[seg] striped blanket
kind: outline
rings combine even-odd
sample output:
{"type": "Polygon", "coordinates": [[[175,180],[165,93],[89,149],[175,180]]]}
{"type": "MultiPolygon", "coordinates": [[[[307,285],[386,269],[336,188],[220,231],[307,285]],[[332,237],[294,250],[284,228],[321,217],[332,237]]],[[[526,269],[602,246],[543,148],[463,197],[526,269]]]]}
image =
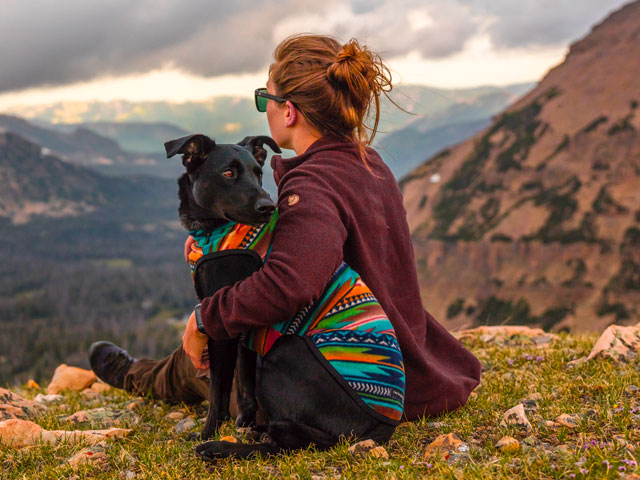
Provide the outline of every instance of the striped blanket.
{"type": "MultiPolygon", "coordinates": [[[[343,262],[332,276],[321,296],[290,319],[250,332],[245,339],[247,346],[264,356],[282,335],[308,336],[331,372],[344,379],[362,401],[375,411],[387,418],[396,421],[400,420],[403,410],[405,380],[403,360],[394,329],[378,301],[356,272],[343,262]]],[[[250,226],[234,223],[230,223],[211,232],[189,231],[195,241],[188,259],[193,272],[203,256],[225,249],[253,249],[265,261],[269,255],[271,239],[277,218],[277,210],[268,223],[258,226],[250,226]]]]}

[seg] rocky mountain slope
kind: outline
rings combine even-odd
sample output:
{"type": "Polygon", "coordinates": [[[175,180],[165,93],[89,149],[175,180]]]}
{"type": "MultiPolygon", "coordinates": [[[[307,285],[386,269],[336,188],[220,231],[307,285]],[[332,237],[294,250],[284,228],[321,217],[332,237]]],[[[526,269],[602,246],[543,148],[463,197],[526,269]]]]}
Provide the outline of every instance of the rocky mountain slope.
{"type": "Polygon", "coordinates": [[[452,148],[443,150],[406,176],[401,183],[415,245],[425,305],[450,327],[472,324],[531,323],[550,328],[570,328],[576,330],[600,330],[610,322],[636,322],[640,313],[640,106],[640,1],[633,2],[612,14],[581,40],[572,45],[564,62],[550,71],[535,88],[499,115],[486,130],[452,148]]]}

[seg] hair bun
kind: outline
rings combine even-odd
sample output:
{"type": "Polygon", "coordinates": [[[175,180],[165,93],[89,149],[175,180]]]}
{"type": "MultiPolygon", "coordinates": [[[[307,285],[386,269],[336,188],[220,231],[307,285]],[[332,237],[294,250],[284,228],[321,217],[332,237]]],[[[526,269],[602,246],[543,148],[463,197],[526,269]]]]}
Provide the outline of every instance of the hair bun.
{"type": "Polygon", "coordinates": [[[355,39],[352,39],[343,46],[337,54],[334,62],[330,64],[327,70],[327,78],[335,86],[341,88],[352,88],[354,83],[360,83],[364,80],[369,80],[373,59],[371,55],[366,49],[361,47],[355,39]]]}

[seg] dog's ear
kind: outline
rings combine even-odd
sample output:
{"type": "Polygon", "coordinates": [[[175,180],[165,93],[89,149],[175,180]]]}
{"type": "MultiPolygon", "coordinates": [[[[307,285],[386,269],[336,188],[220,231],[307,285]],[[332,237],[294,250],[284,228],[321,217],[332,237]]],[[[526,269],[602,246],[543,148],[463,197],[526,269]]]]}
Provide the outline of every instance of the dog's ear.
{"type": "Polygon", "coordinates": [[[260,135],[262,136],[248,136],[236,144],[247,149],[251,153],[261,166],[263,166],[266,160],[267,152],[263,146],[265,144],[269,146],[275,153],[281,153],[281,150],[273,139],[268,136],[260,135]]]}
{"type": "Polygon", "coordinates": [[[182,154],[182,163],[189,171],[200,165],[207,155],[216,145],[214,140],[203,134],[194,134],[169,141],[164,144],[167,157],[167,159],[179,153],[182,154]]]}

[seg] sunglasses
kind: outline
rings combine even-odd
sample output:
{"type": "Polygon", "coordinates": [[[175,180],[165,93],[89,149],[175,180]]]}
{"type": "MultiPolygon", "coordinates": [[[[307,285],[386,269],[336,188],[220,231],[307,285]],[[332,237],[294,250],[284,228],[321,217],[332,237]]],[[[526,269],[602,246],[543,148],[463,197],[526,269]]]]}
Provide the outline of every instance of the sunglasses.
{"type": "Polygon", "coordinates": [[[262,87],[255,90],[255,103],[256,107],[259,112],[266,112],[268,100],[273,100],[277,102],[282,103],[288,101],[285,98],[274,95],[272,95],[267,92],[267,88],[262,87]]]}

